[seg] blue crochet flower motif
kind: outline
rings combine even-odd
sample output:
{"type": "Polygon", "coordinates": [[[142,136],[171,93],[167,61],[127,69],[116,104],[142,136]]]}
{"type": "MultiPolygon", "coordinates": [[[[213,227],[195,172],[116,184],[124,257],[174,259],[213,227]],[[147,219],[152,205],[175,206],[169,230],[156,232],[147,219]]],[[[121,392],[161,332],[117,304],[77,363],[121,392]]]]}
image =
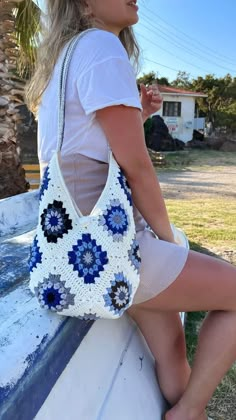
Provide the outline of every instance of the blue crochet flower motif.
{"type": "Polygon", "coordinates": [[[129,259],[131,263],[137,271],[139,273],[140,270],[141,260],[139,249],[139,245],[136,239],[134,239],[131,246],[130,250],[128,252],[129,259]]]}
{"type": "Polygon", "coordinates": [[[96,244],[96,240],[92,239],[90,234],[83,234],[81,239],[77,240],[77,245],[72,246],[73,250],[68,252],[69,260],[69,264],[72,264],[74,267],[74,271],[78,270],[79,277],[83,277],[85,284],[95,283],[95,278],[101,277],[100,276],[99,272],[104,271],[104,266],[108,263],[107,252],[102,250],[101,246],[96,244]]]}
{"type": "Polygon", "coordinates": [[[44,232],[44,236],[46,237],[48,242],[57,243],[58,238],[62,238],[65,233],[66,235],[71,228],[72,230],[72,221],[70,220],[65,208],[63,208],[63,202],[54,200],[52,204],[49,204],[47,208],[43,212],[41,216],[41,222],[42,228],[44,232]]]}
{"type": "Polygon", "coordinates": [[[122,170],[121,169],[119,175],[118,179],[121,186],[124,191],[127,198],[131,206],[132,206],[132,201],[131,190],[129,186],[128,182],[122,170]]]}
{"type": "Polygon", "coordinates": [[[48,189],[48,185],[50,180],[49,173],[49,168],[48,166],[45,170],[41,183],[39,194],[39,199],[40,201],[44,193],[44,191],[48,189]]]}
{"type": "Polygon", "coordinates": [[[94,321],[101,318],[102,317],[97,316],[96,314],[88,313],[89,314],[85,313],[84,316],[77,316],[77,318],[84,320],[89,320],[93,321],[92,320],[94,321]]]}
{"type": "Polygon", "coordinates": [[[42,308],[49,309],[53,311],[61,312],[65,309],[68,309],[69,305],[74,305],[74,299],[75,295],[70,292],[70,288],[65,287],[65,281],[60,280],[60,275],[49,274],[49,278],[44,278],[42,283],[39,283],[37,287],[34,288],[35,294],[42,308]]]}
{"type": "Polygon", "coordinates": [[[38,245],[37,235],[36,235],[30,248],[30,256],[28,261],[30,272],[34,271],[33,270],[33,268],[36,268],[37,264],[43,263],[42,262],[42,254],[38,245]]]}
{"type": "Polygon", "coordinates": [[[125,277],[122,272],[115,274],[115,279],[111,283],[111,287],[107,288],[107,294],[103,295],[104,300],[105,302],[105,306],[108,306],[110,311],[114,312],[114,314],[118,314],[121,316],[122,314],[128,306],[130,301],[130,297],[132,293],[132,285],[125,277]]]}
{"type": "Polygon", "coordinates": [[[99,225],[102,225],[104,230],[106,230],[110,236],[112,235],[114,241],[122,241],[123,237],[127,232],[129,224],[129,217],[120,201],[116,199],[110,201],[110,205],[108,206],[106,211],[99,218],[99,225]]]}

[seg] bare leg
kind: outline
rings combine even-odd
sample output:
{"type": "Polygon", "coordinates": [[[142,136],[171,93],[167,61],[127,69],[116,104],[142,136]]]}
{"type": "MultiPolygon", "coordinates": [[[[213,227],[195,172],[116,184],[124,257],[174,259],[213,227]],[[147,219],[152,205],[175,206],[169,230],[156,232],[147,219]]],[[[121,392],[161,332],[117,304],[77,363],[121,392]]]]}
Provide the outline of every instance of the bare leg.
{"type": "Polygon", "coordinates": [[[152,312],[139,308],[133,309],[131,308],[128,312],[130,316],[134,319],[146,340],[149,347],[155,359],[155,367],[158,381],[162,392],[165,398],[172,406],[178,402],[183,394],[189,380],[191,370],[186,357],[186,348],[185,337],[179,314],[174,312],[152,312]]]}
{"type": "Polygon", "coordinates": [[[166,415],[166,420],[197,420],[204,419],[204,410],[215,389],[236,358],[236,342],[235,338],[236,330],[236,268],[225,262],[191,251],[184,269],[174,283],[163,292],[151,300],[135,306],[151,311],[187,311],[208,310],[212,311],[204,322],[199,337],[198,347],[189,383],[178,403],[166,415]]]}
{"type": "Polygon", "coordinates": [[[204,322],[199,335],[199,340],[189,384],[178,403],[169,413],[165,418],[168,420],[198,419],[211,397],[217,385],[222,379],[224,375],[236,359],[236,312],[219,312],[215,311],[210,313],[204,322]]]}

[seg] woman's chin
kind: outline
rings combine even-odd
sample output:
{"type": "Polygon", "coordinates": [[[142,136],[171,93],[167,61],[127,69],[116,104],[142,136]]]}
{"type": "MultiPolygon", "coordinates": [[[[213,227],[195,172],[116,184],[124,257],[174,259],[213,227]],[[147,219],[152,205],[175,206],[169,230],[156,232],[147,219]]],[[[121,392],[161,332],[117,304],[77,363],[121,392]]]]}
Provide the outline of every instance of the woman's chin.
{"type": "Polygon", "coordinates": [[[138,23],[139,19],[139,16],[137,15],[135,16],[131,19],[131,17],[127,22],[127,23],[124,27],[124,28],[132,26],[138,23]]]}
{"type": "Polygon", "coordinates": [[[135,24],[139,21],[139,17],[138,13],[134,13],[132,20],[132,24],[131,22],[130,26],[135,24]]]}
{"type": "Polygon", "coordinates": [[[139,16],[137,15],[135,20],[134,23],[131,24],[134,25],[137,23],[138,23],[139,19],[139,16]]]}

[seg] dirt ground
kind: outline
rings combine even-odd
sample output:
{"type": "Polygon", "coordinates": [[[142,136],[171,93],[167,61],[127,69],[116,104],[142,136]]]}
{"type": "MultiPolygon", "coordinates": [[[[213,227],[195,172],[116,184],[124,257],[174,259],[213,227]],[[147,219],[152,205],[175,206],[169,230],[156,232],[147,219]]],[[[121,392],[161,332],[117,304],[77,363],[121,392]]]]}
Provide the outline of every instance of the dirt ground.
{"type": "MultiPolygon", "coordinates": [[[[236,166],[234,165],[228,166],[220,166],[212,168],[208,168],[204,169],[200,168],[195,168],[179,171],[160,171],[158,174],[158,178],[160,182],[163,194],[165,199],[204,199],[224,197],[227,206],[227,199],[236,199],[236,166]]],[[[233,249],[221,249],[212,247],[209,251],[214,254],[219,256],[233,264],[236,265],[236,245],[233,249]]],[[[236,222],[236,214],[235,216],[235,224],[236,222]]]]}
{"type": "Polygon", "coordinates": [[[160,182],[164,197],[171,199],[177,198],[180,199],[209,198],[214,197],[216,198],[220,196],[231,199],[236,197],[236,166],[224,166],[205,170],[201,169],[198,170],[194,169],[178,171],[160,171],[158,174],[158,178],[160,182]]]}

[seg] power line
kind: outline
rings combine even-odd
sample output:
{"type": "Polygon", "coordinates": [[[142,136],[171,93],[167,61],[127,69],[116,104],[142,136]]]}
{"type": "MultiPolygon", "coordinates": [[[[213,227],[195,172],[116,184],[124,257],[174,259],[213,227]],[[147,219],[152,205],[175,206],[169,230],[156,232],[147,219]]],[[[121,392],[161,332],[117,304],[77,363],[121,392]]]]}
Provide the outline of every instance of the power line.
{"type": "MultiPolygon", "coordinates": [[[[148,61],[150,62],[161,66],[167,68],[176,72],[179,72],[179,70],[173,68],[162,64],[153,60],[149,59],[145,57],[144,56],[144,60],[148,61]]],[[[193,77],[191,74],[189,75],[193,77]]]]}
{"type": "Polygon", "coordinates": [[[191,66],[199,69],[204,72],[209,73],[209,71],[202,68],[187,61],[175,55],[173,55],[173,53],[166,51],[167,50],[156,43],[136,31],[137,34],[149,42],[156,46],[160,49],[162,50],[173,57],[175,57],[181,61],[187,63],[185,64],[191,65],[191,66]]]}
{"type": "MultiPolygon", "coordinates": [[[[205,61],[215,65],[228,71],[233,72],[235,71],[214,62],[204,57],[197,53],[192,52],[191,50],[182,44],[180,44],[175,41],[173,41],[167,37],[156,33],[155,35],[159,37],[160,37],[178,48],[183,50],[189,54],[195,57],[199,57],[203,59],[205,61]]],[[[153,25],[149,22],[149,26],[153,27],[156,30],[154,31],[159,31],[165,35],[165,32],[158,29],[153,25]]],[[[150,32],[155,33],[153,30],[146,26],[147,25],[142,24],[143,27],[150,31],[150,32]]]]}
{"type": "MultiPolygon", "coordinates": [[[[190,51],[188,47],[189,46],[194,48],[198,50],[203,54],[208,55],[206,56],[213,55],[211,56],[215,59],[219,59],[218,57],[213,54],[208,53],[197,47],[192,45],[191,43],[183,39],[177,35],[175,34],[171,35],[169,30],[168,28],[168,33],[163,30],[162,30],[158,27],[160,26],[166,30],[166,28],[162,25],[158,24],[158,26],[157,27],[155,22],[155,25],[149,22],[153,20],[148,17],[148,16],[143,13],[142,14],[142,19],[144,16],[144,20],[157,31],[162,33],[165,35],[166,35],[176,43],[176,38],[183,42],[187,44],[187,48],[186,45],[180,44],[178,44],[184,47],[182,48],[186,48],[189,52],[190,51]]],[[[232,64],[236,66],[236,63],[231,63],[233,62],[229,63],[232,65],[232,64]]],[[[227,61],[226,64],[228,65],[227,61]]],[[[204,59],[206,58],[204,57],[203,57],[204,59]]],[[[215,63],[214,63],[214,64],[218,65],[215,63]]],[[[222,58],[221,61],[222,63],[222,58]]]]}
{"type": "MultiPolygon", "coordinates": [[[[200,45],[206,50],[210,51],[212,53],[210,54],[215,56],[215,55],[222,60],[222,59],[230,62],[230,64],[235,64],[232,59],[222,54],[220,54],[214,50],[206,46],[199,41],[184,32],[175,26],[169,23],[165,20],[159,15],[155,12],[144,5],[144,2],[142,7],[148,11],[150,13],[155,16],[163,22],[168,26],[174,28],[178,33],[182,33],[185,37],[187,37],[189,43],[189,39],[191,39],[195,44],[196,42],[198,46],[193,47],[201,51],[201,48],[199,48],[199,44],[200,45]]],[[[177,37],[180,39],[181,39],[178,35],[174,35],[177,37]]],[[[183,41],[186,42],[186,40],[183,41]]]]}

